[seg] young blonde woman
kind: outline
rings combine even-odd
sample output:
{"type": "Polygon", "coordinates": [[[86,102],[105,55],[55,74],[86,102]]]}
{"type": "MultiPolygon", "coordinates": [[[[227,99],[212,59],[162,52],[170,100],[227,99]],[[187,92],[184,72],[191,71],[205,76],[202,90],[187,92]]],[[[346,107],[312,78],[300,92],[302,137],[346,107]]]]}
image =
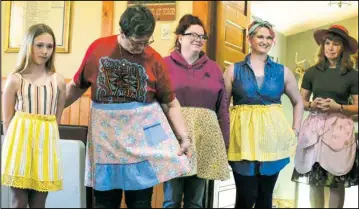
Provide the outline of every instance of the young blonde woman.
{"type": "Polygon", "coordinates": [[[10,186],[12,197],[11,207],[16,208],[26,208],[28,204],[32,208],[44,208],[48,192],[53,191],[57,191],[62,189],[62,168],[60,160],[59,139],[58,125],[60,122],[65,103],[65,82],[63,77],[55,71],[54,63],[56,47],[55,35],[49,26],[42,24],[37,24],[29,28],[19,53],[18,62],[14,73],[10,74],[4,86],[3,99],[3,110],[4,131],[5,137],[2,150],[2,171],[2,185],[10,186]]]}
{"type": "Polygon", "coordinates": [[[230,112],[230,138],[228,154],[228,158],[232,167],[237,190],[236,204],[235,208],[252,208],[255,204],[255,208],[272,208],[272,195],[279,173],[290,161],[289,157],[295,154],[296,143],[296,139],[295,135],[299,132],[303,111],[303,104],[294,75],[288,68],[280,64],[274,62],[269,58],[268,53],[272,46],[274,41],[275,35],[271,24],[258,18],[249,25],[248,32],[248,41],[252,52],[246,56],[245,60],[230,66],[224,75],[226,88],[229,98],[233,96],[233,107],[230,112]],[[292,127],[287,123],[282,108],[281,97],[285,93],[290,99],[293,106],[293,113],[294,117],[292,127]]]}

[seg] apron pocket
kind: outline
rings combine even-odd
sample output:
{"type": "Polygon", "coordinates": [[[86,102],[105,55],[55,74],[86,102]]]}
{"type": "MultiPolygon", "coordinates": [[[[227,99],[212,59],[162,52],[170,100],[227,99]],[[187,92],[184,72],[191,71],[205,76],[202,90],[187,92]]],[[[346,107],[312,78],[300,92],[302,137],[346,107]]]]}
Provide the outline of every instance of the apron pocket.
{"type": "Polygon", "coordinates": [[[168,137],[164,131],[160,123],[159,123],[144,127],[144,131],[147,142],[149,146],[155,146],[159,144],[163,141],[167,139],[168,139],[168,137]]]}

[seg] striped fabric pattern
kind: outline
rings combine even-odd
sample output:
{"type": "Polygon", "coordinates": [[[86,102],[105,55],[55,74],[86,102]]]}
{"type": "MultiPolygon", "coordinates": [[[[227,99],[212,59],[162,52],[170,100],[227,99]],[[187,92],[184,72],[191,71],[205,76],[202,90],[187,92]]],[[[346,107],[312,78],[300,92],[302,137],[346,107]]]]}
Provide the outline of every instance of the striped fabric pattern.
{"type": "Polygon", "coordinates": [[[38,85],[16,73],[21,80],[19,89],[17,92],[15,108],[16,112],[10,123],[4,139],[1,155],[1,180],[3,185],[25,189],[31,189],[43,192],[62,190],[62,166],[60,162],[59,137],[58,125],[56,119],[57,102],[59,95],[59,90],[56,83],[56,76],[52,75],[43,85],[38,85]]]}
{"type": "Polygon", "coordinates": [[[7,136],[3,146],[4,153],[2,157],[2,183],[13,187],[33,189],[39,191],[58,191],[62,186],[62,171],[60,161],[58,142],[59,137],[57,129],[58,129],[56,119],[54,115],[50,116],[39,116],[21,112],[17,112],[14,117],[9,128],[7,136]]]}
{"type": "MultiPolygon", "coordinates": [[[[30,81],[19,74],[15,73],[21,80],[19,91],[18,89],[15,109],[16,111],[25,112],[33,114],[53,115],[56,114],[57,106],[57,101],[59,94],[59,90],[56,84],[56,79],[50,79],[50,81],[44,84],[40,85],[34,84],[30,81]]],[[[54,74],[51,78],[55,78],[54,74]]]]}

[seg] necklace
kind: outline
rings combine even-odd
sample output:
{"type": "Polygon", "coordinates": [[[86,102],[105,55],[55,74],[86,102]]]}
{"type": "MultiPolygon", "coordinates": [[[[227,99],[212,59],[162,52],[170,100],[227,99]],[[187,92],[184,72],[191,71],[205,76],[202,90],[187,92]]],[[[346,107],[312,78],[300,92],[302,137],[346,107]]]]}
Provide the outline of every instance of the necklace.
{"type": "Polygon", "coordinates": [[[119,45],[120,50],[120,54],[122,61],[122,65],[121,63],[122,67],[125,67],[127,62],[128,60],[128,62],[133,58],[134,54],[132,54],[132,55],[126,62],[124,59],[122,53],[122,47],[120,43],[119,42],[120,47],[119,45]]]}

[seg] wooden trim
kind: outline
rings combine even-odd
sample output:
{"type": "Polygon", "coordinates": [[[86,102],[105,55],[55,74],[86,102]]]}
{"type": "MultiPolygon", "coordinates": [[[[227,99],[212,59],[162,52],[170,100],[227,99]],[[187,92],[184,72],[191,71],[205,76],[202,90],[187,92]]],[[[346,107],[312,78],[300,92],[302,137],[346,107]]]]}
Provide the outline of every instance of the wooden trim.
{"type": "MultiPolygon", "coordinates": [[[[247,18],[247,26],[249,25],[250,24],[251,14],[251,2],[249,1],[244,1],[246,2],[245,7],[245,14],[247,18]]],[[[249,44],[246,38],[245,41],[245,54],[247,55],[249,52],[249,44]]],[[[246,29],[246,31],[245,35],[247,36],[248,34],[248,26],[246,29]]]]}
{"type": "Polygon", "coordinates": [[[208,1],[193,1],[193,7],[192,11],[193,11],[192,15],[199,17],[202,21],[204,25],[207,32],[209,33],[209,26],[211,17],[208,16],[208,14],[210,6],[210,2],[208,1]]]}
{"type": "MultiPolygon", "coordinates": [[[[61,124],[66,125],[81,125],[88,126],[90,117],[91,99],[91,88],[89,88],[83,95],[72,104],[68,107],[64,109],[61,120],[61,124]]],[[[65,79],[66,83],[70,83],[71,79],[65,79]]]]}
{"type": "MultiPolygon", "coordinates": [[[[210,4],[209,5],[208,12],[209,20],[208,20],[210,36],[209,37],[208,43],[216,43],[217,39],[217,35],[216,37],[217,31],[216,23],[217,15],[217,11],[216,7],[217,3],[216,1],[209,1],[210,4]]],[[[215,60],[216,60],[215,53],[216,55],[216,44],[209,44],[207,47],[207,55],[210,59],[215,60]]]]}
{"type": "Polygon", "coordinates": [[[113,31],[113,25],[114,1],[102,1],[103,6],[102,9],[102,21],[101,36],[103,37],[112,35],[113,31]]]}
{"type": "Polygon", "coordinates": [[[216,29],[215,25],[217,17],[216,14],[216,1],[193,1],[193,10],[192,15],[199,17],[202,21],[208,34],[209,38],[203,49],[204,51],[210,59],[215,60],[216,60],[215,53],[216,53],[215,44],[206,44],[209,43],[216,43],[217,39],[216,34],[216,29]]]}

